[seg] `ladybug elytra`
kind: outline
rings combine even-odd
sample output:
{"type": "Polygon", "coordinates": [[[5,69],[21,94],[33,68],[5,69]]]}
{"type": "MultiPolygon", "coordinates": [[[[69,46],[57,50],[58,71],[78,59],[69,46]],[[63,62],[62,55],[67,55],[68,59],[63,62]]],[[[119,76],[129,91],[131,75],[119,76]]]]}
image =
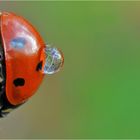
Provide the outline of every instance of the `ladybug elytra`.
{"type": "Polygon", "coordinates": [[[16,108],[26,102],[36,91],[41,83],[43,79],[45,74],[51,74],[57,72],[62,67],[64,60],[62,53],[59,49],[52,47],[48,47],[44,42],[41,36],[36,30],[27,20],[20,16],[13,13],[3,12],[0,15],[0,38],[1,36],[0,43],[0,116],[2,117],[9,113],[9,110],[16,108]]]}

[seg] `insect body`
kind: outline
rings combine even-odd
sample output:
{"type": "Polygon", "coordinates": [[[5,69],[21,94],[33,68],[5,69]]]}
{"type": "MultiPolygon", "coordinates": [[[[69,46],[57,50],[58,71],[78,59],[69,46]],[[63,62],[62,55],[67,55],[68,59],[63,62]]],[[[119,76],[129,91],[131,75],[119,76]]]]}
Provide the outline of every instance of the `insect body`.
{"type": "Polygon", "coordinates": [[[45,74],[51,74],[57,72],[63,64],[64,59],[62,53],[58,49],[54,48],[48,48],[47,46],[40,35],[32,25],[26,20],[22,17],[16,15],[12,13],[3,12],[0,16],[0,33],[1,37],[0,42],[0,108],[1,106],[0,112],[0,116],[3,116],[9,112],[8,110],[15,108],[24,103],[34,94],[41,83],[43,79],[45,74]]]}

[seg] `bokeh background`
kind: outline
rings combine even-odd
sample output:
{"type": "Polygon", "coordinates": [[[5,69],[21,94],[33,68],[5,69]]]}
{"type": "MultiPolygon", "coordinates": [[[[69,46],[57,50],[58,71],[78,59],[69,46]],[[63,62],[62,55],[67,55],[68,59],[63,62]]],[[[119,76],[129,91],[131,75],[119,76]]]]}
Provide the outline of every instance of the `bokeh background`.
{"type": "Polygon", "coordinates": [[[35,26],[47,43],[58,47],[63,51],[65,58],[65,63],[62,71],[52,76],[46,76],[42,84],[36,94],[25,104],[13,112],[5,118],[0,120],[0,138],[76,138],[136,138],[140,138],[140,2],[111,2],[83,1],[79,2],[73,1],[32,1],[28,2],[14,1],[16,2],[0,1],[0,11],[11,11],[26,18],[35,26]]]}

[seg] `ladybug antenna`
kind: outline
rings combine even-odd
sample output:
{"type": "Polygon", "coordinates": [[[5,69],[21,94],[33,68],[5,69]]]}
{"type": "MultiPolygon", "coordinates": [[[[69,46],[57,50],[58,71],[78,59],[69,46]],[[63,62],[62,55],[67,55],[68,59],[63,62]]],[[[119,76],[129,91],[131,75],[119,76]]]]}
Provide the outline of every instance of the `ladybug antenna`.
{"type": "Polygon", "coordinates": [[[46,57],[44,68],[44,74],[53,74],[59,71],[63,65],[64,61],[64,59],[63,55],[61,51],[55,47],[51,47],[50,45],[46,45],[45,51],[46,57]]]}

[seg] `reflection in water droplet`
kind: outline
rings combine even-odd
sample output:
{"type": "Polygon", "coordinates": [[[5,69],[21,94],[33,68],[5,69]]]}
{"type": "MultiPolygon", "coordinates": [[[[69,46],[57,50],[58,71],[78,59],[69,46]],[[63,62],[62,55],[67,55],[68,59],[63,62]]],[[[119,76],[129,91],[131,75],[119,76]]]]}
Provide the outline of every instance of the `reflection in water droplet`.
{"type": "Polygon", "coordinates": [[[51,47],[46,47],[46,51],[45,49],[46,55],[47,55],[45,64],[44,69],[44,73],[47,74],[51,74],[55,73],[59,71],[63,64],[64,58],[63,60],[63,56],[61,52],[61,50],[60,52],[57,48],[51,47]]]}

